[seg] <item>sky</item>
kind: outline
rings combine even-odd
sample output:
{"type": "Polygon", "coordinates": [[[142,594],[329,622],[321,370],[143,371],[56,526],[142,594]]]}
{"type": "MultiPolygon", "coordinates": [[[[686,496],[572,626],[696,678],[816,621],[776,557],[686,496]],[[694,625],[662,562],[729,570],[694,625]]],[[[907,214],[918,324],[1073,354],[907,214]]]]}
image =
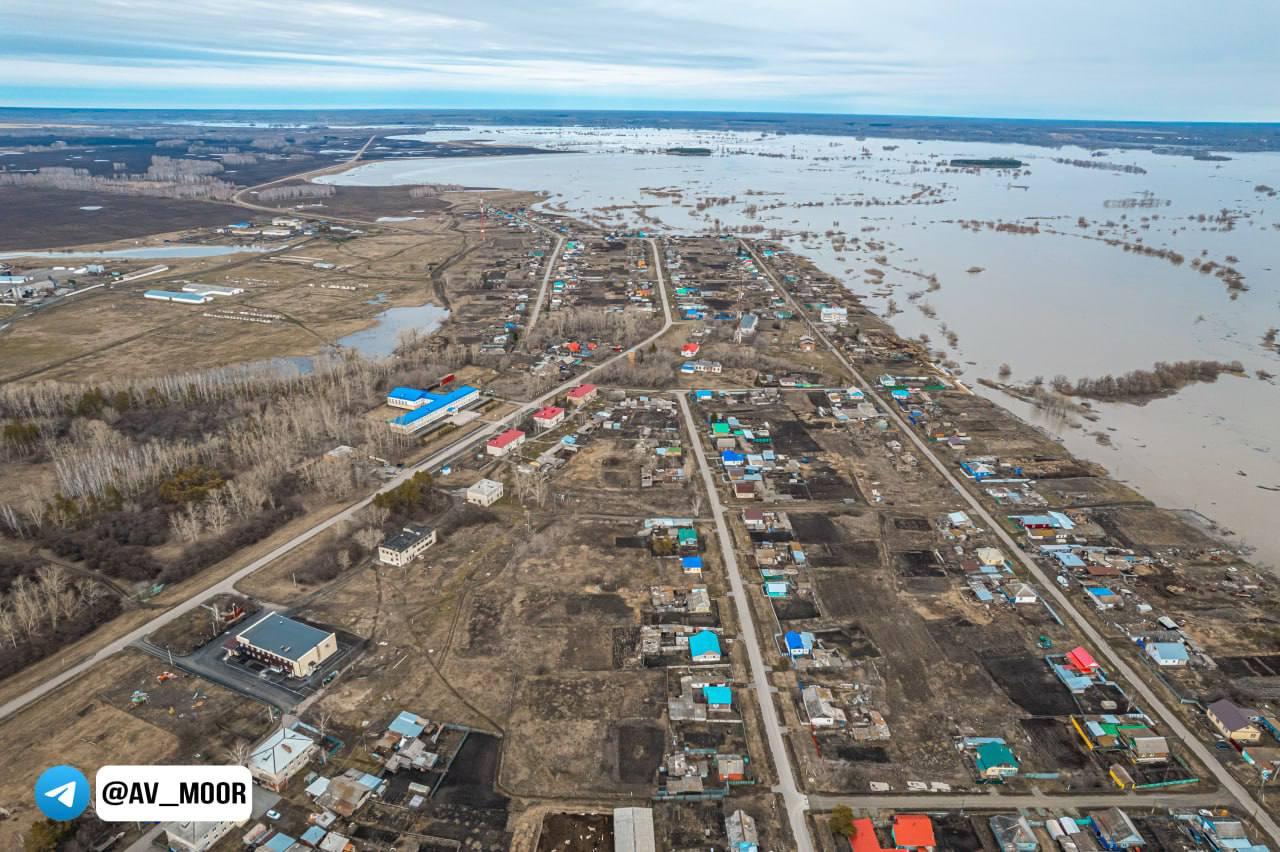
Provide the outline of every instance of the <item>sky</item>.
{"type": "Polygon", "coordinates": [[[1280,3],[1275,0],[1075,0],[861,0],[857,2],[733,0],[607,0],[601,3],[566,0],[181,0],[4,0],[5,59],[0,64],[0,106],[180,108],[555,108],[724,110],[1151,120],[1280,121],[1280,53],[1272,43],[1280,28],[1280,3]]]}

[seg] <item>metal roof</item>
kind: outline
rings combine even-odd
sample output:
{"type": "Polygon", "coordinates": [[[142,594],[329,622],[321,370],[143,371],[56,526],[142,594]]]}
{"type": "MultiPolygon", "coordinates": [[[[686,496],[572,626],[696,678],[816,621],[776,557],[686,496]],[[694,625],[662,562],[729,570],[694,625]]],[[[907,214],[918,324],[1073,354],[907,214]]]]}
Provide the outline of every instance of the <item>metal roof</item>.
{"type": "Polygon", "coordinates": [[[261,649],[283,658],[296,661],[333,634],[288,618],[277,612],[270,612],[238,634],[237,638],[261,649]]]}

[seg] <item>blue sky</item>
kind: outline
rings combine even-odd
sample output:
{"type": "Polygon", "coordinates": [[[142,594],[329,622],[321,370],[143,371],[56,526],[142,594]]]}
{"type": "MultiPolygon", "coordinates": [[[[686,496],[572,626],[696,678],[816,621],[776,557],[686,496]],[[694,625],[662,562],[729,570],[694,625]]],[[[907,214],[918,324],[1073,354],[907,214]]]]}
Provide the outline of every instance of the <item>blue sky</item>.
{"type": "Polygon", "coordinates": [[[569,0],[477,0],[471,3],[407,0],[4,0],[5,60],[0,65],[0,105],[133,107],[666,108],[1159,120],[1280,121],[1280,53],[1272,43],[1280,28],[1280,4],[1272,0],[1119,0],[1067,3],[1056,0],[869,0],[862,2],[720,0],[573,2],[569,0]]]}

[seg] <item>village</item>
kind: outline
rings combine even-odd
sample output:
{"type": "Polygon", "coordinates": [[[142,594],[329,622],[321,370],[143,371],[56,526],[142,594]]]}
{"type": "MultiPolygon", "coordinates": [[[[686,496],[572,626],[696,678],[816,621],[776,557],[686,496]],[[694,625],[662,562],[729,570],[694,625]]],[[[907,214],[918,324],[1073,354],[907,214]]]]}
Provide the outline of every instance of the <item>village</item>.
{"type": "Polygon", "coordinates": [[[114,369],[89,346],[49,356],[53,321],[83,311],[146,313],[163,333],[106,343],[140,372],[173,358],[174,324],[212,336],[215,366],[251,342],[263,359],[303,357],[301,337],[320,332],[329,344],[367,328],[377,310],[429,298],[449,309],[434,336],[413,330],[371,356],[393,359],[359,423],[386,454],[337,442],[306,464],[316,482],[335,469],[377,488],[324,526],[263,554],[214,596],[193,587],[188,610],[128,644],[109,680],[97,670],[0,720],[6,762],[51,700],[64,702],[86,730],[117,729],[111,745],[79,745],[84,766],[114,761],[243,762],[256,780],[254,818],[243,824],[167,823],[134,830],[126,848],[286,852],[433,849],[605,850],[1265,849],[1267,813],[1231,787],[1262,793],[1280,765],[1279,665],[1272,586],[1235,551],[1183,517],[1155,506],[965,385],[918,343],[901,339],[839,283],[779,245],[730,237],[608,232],[523,206],[459,193],[429,221],[322,232],[300,217],[257,217],[242,229],[256,239],[305,239],[221,270],[206,258],[147,273],[141,261],[10,273],[10,298],[30,308],[102,278],[100,292],[27,317],[32,375],[61,379],[114,369]],[[470,248],[446,252],[445,222],[470,248]],[[452,372],[427,369],[452,356],[452,372]]]}

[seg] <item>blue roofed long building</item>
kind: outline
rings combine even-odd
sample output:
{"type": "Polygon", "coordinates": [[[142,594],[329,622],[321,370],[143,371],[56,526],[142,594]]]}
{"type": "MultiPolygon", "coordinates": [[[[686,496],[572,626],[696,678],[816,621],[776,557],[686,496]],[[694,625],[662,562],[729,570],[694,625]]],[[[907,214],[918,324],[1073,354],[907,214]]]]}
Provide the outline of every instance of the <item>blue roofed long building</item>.
{"type": "Polygon", "coordinates": [[[447,393],[437,393],[406,388],[396,388],[388,396],[388,404],[410,409],[389,421],[391,430],[405,434],[414,434],[453,415],[480,400],[480,389],[467,385],[462,385],[447,393]]]}

